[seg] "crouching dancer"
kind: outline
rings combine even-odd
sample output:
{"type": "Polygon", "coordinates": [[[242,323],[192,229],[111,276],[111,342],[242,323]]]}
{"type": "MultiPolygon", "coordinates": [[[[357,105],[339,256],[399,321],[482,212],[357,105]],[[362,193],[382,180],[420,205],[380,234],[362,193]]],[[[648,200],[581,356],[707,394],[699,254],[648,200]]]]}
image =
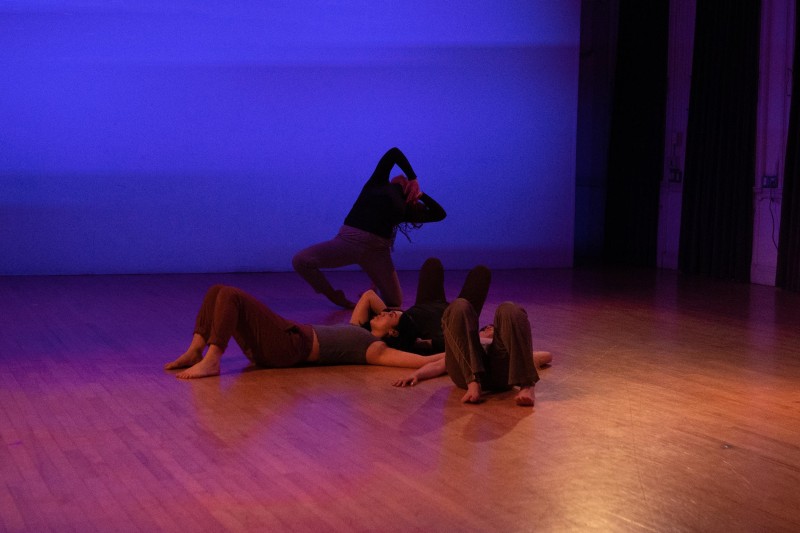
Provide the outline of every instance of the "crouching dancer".
{"type": "Polygon", "coordinates": [[[466,403],[479,403],[483,391],[503,391],[515,386],[520,388],[515,397],[516,405],[533,406],[535,401],[534,386],[539,379],[533,357],[530,325],[526,311],[515,303],[505,302],[497,308],[494,318],[494,330],[493,341],[484,348],[480,339],[477,313],[470,302],[463,298],[458,298],[451,303],[444,312],[442,322],[445,344],[445,358],[429,362],[407,377],[396,381],[392,384],[399,387],[412,386],[421,381],[448,373],[455,385],[467,391],[461,399],[466,403]]]}
{"type": "Polygon", "coordinates": [[[418,368],[432,360],[444,359],[444,354],[425,357],[391,348],[383,340],[398,335],[397,326],[401,312],[389,310],[379,313],[370,320],[370,330],[360,326],[354,318],[347,324],[321,326],[301,324],[281,317],[251,295],[234,287],[215,285],[208,290],[197,316],[192,340],[186,352],[165,366],[167,370],[184,369],[175,376],[185,379],[219,375],[221,358],[232,337],[247,357],[256,365],[269,368],[290,367],[308,363],[327,364],[366,364],[412,368],[418,368]]]}

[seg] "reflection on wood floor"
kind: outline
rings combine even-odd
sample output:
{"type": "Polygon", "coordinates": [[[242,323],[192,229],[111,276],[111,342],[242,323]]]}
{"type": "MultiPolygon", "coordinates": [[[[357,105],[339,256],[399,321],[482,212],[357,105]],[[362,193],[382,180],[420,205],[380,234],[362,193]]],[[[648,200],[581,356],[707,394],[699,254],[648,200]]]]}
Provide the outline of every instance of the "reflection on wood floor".
{"type": "MultiPolygon", "coordinates": [[[[284,316],[309,323],[337,323],[349,317],[310,290],[292,273],[0,278],[0,531],[446,531],[799,531],[800,520],[800,295],[768,287],[683,278],[673,272],[601,270],[496,271],[484,318],[502,301],[513,300],[529,309],[536,349],[553,351],[554,365],[542,371],[534,409],[514,406],[512,392],[489,397],[481,406],[461,405],[459,392],[445,376],[405,390],[389,386],[404,370],[374,367],[342,367],[253,370],[234,344],[223,357],[222,376],[186,382],[161,367],[184,350],[189,341],[195,312],[208,285],[222,281],[253,293],[284,316]]],[[[352,297],[368,286],[360,272],[338,272],[331,277],[352,297]]],[[[413,301],[416,272],[401,272],[406,302],[413,301]]],[[[447,294],[455,296],[466,272],[447,272],[447,294]]]]}

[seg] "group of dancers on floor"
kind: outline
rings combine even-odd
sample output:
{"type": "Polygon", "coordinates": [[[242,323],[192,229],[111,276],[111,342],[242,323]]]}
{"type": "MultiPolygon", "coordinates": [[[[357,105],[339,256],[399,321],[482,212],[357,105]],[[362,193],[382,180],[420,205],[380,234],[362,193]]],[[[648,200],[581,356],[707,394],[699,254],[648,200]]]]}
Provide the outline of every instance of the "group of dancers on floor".
{"type": "Polygon", "coordinates": [[[416,369],[411,374],[392,383],[397,387],[414,386],[420,381],[448,374],[456,386],[466,390],[462,402],[479,404],[483,393],[516,388],[515,403],[524,406],[534,406],[534,387],[539,378],[537,368],[549,364],[552,358],[548,352],[533,352],[530,325],[525,309],[508,301],[497,307],[492,325],[480,329],[478,320],[489,290],[491,274],[488,268],[479,265],[469,272],[458,297],[450,303],[445,297],[443,264],[437,258],[429,258],[421,267],[414,306],[401,310],[402,292],[391,254],[396,232],[406,233],[424,223],[444,220],[446,212],[435,200],[420,190],[416,174],[404,154],[397,147],[385,152],[358,197],[335,238],[309,247],[293,256],[293,268],[317,291],[339,306],[353,310],[349,323],[336,325],[306,325],[282,317],[251,295],[232,286],[214,285],[207,292],[196,318],[192,340],[186,352],[165,366],[166,370],[181,369],[175,376],[186,379],[220,375],[220,360],[232,337],[252,363],[262,367],[277,368],[313,364],[369,364],[416,369]],[[355,304],[332,286],[321,270],[359,264],[375,287],[364,292],[355,304]],[[404,173],[390,179],[390,173],[396,165],[404,173]]]}

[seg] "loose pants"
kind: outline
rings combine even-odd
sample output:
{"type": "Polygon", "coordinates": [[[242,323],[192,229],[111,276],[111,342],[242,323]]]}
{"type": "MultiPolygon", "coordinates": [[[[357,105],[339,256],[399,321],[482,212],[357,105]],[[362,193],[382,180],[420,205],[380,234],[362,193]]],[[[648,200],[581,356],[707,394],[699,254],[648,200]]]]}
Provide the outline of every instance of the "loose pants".
{"type": "Polygon", "coordinates": [[[311,351],[313,340],[313,330],[311,326],[300,324],[282,317],[252,296],[239,289],[230,286],[214,285],[207,291],[196,319],[194,332],[202,337],[207,343],[216,345],[225,350],[232,336],[250,360],[263,367],[285,367],[294,366],[306,360],[311,351]]]}
{"type": "Polygon", "coordinates": [[[452,302],[445,311],[442,321],[445,343],[445,361],[448,374],[458,387],[466,389],[469,382],[480,381],[482,389],[495,391],[506,390],[513,386],[531,386],[540,380],[533,361],[530,323],[526,311],[512,302],[505,302],[498,307],[494,317],[494,340],[485,350],[481,344],[479,336],[478,314],[468,300],[460,298],[452,302]]]}

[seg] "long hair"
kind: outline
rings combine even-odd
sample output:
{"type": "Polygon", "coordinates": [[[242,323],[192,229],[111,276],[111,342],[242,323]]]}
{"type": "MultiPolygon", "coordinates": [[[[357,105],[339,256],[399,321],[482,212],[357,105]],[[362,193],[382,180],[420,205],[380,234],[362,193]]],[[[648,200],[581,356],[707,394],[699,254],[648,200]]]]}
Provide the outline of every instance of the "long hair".
{"type": "Polygon", "coordinates": [[[420,223],[406,222],[402,222],[397,225],[393,227],[392,238],[391,236],[392,247],[394,246],[395,240],[398,232],[404,235],[408,242],[412,242],[409,234],[410,232],[421,228],[424,224],[420,223]]]}
{"type": "Polygon", "coordinates": [[[413,352],[418,335],[419,328],[413,318],[408,313],[404,312],[400,317],[399,321],[396,328],[398,334],[395,336],[386,336],[383,340],[389,347],[404,351],[413,352]]]}

